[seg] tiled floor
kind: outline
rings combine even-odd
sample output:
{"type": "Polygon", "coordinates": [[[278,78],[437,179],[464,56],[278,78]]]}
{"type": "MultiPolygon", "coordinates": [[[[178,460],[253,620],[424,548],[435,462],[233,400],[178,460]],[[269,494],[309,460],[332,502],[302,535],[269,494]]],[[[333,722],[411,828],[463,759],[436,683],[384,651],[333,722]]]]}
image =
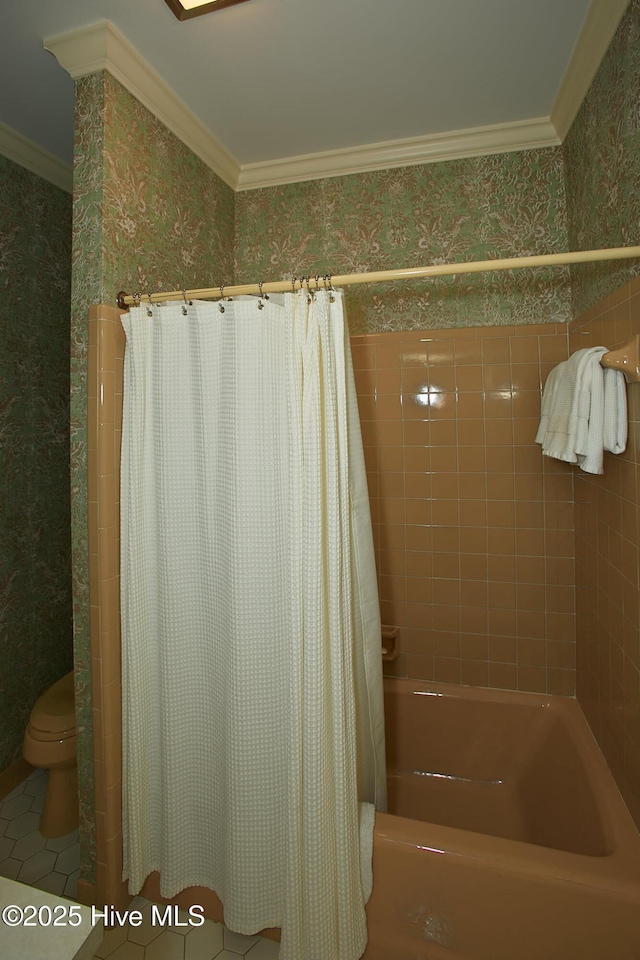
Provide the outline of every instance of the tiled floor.
{"type": "MultiPolygon", "coordinates": [[[[128,924],[124,928],[114,927],[107,931],[102,945],[94,958],[108,958],[112,960],[214,960],[240,960],[277,960],[279,953],[279,944],[257,936],[244,936],[228,930],[220,924],[206,919],[203,926],[187,927],[167,927],[151,923],[151,903],[139,897],[132,900],[129,910],[139,910],[143,915],[144,921],[139,927],[128,924]]],[[[189,915],[180,913],[181,922],[186,922],[189,915]]]]}
{"type": "MultiPolygon", "coordinates": [[[[47,779],[46,770],[36,770],[0,802],[0,875],[67,898],[75,899],[79,869],[79,853],[78,830],[56,840],[46,840],[38,831],[47,779]]],[[[144,919],[140,927],[129,924],[107,930],[102,944],[95,958],[114,960],[236,960],[278,960],[279,944],[257,936],[245,936],[232,932],[222,925],[206,919],[202,926],[165,926],[152,922],[151,903],[139,897],[133,900],[128,909],[141,911],[144,919]]],[[[180,921],[188,921],[188,915],[180,913],[180,921]]]]}
{"type": "Polygon", "coordinates": [[[0,802],[0,875],[61,896],[75,898],[79,871],[79,846],[77,830],[65,836],[47,841],[38,830],[47,780],[47,771],[38,768],[0,802]]]}

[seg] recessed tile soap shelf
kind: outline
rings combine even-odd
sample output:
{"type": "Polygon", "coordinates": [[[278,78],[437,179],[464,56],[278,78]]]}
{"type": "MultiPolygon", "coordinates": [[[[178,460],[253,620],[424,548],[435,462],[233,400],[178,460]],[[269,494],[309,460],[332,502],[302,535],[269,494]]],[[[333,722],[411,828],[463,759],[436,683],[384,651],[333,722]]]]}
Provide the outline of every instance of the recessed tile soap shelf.
{"type": "Polygon", "coordinates": [[[399,628],[395,626],[382,625],[381,631],[382,645],[382,657],[383,661],[387,662],[395,660],[399,654],[398,644],[399,632],[399,628]]]}

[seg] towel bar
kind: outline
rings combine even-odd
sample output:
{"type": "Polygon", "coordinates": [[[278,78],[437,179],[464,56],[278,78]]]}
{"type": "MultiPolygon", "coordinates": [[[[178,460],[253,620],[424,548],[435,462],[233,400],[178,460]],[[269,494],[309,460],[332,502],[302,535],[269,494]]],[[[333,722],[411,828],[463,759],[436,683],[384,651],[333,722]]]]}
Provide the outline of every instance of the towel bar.
{"type": "Polygon", "coordinates": [[[611,351],[603,355],[600,362],[602,366],[620,370],[624,373],[625,379],[628,383],[635,382],[640,382],[640,335],[636,335],[629,342],[619,349],[611,351]]]}

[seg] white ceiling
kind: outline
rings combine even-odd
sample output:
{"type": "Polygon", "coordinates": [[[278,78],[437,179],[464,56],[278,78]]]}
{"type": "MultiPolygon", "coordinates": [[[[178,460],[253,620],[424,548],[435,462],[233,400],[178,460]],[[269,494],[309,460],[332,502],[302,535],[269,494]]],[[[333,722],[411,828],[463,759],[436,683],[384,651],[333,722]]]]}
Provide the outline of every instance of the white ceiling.
{"type": "Polygon", "coordinates": [[[385,141],[423,136],[549,116],[589,8],[591,0],[320,0],[251,0],[202,17],[179,23],[163,0],[0,0],[0,120],[65,162],[71,162],[73,134],[73,81],[43,45],[43,39],[105,19],[110,20],[241,165],[385,141]]]}

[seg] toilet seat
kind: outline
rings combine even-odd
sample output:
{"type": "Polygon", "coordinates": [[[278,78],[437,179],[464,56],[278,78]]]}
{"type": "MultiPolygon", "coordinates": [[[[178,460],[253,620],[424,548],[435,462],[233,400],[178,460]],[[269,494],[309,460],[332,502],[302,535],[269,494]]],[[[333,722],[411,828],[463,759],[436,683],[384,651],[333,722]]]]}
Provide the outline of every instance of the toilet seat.
{"type": "Polygon", "coordinates": [[[28,727],[30,735],[35,739],[41,741],[59,741],[73,737],[76,733],[73,672],[70,672],[55,683],[38,698],[32,710],[28,727]]]}

